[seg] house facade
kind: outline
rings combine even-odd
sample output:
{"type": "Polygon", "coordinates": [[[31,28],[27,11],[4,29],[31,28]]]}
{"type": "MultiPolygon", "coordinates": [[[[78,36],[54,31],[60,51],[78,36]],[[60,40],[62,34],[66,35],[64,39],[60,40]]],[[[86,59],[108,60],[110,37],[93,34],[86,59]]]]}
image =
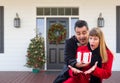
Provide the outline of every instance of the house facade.
{"type": "MultiPolygon", "coordinates": [[[[51,25],[55,23],[59,23],[63,25],[66,29],[67,31],[66,38],[70,38],[74,33],[74,24],[78,19],[82,19],[87,21],[90,29],[97,26],[97,20],[99,16],[100,13],[102,13],[102,17],[104,18],[104,27],[101,27],[104,33],[107,45],[111,49],[115,56],[112,70],[115,71],[120,71],[120,66],[119,68],[120,62],[120,46],[119,42],[120,28],[119,30],[120,24],[120,1],[118,0],[28,0],[0,0],[0,36],[0,71],[31,71],[31,68],[28,68],[25,66],[26,62],[27,49],[31,39],[36,36],[36,27],[38,31],[38,33],[41,33],[45,40],[45,52],[47,61],[44,68],[46,70],[57,70],[62,68],[63,63],[63,59],[64,41],[56,46],[54,43],[50,44],[48,40],[48,31],[51,25]],[[18,13],[20,20],[20,27],[18,28],[14,27],[14,18],[16,17],[16,13],[18,13]]],[[[55,33],[58,34],[60,33],[55,33]]]]}

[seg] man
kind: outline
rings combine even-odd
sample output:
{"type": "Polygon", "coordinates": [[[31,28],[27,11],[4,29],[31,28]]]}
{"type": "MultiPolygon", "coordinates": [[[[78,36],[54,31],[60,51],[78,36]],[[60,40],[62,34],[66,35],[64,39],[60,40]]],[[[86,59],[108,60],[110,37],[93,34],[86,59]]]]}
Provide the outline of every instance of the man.
{"type": "Polygon", "coordinates": [[[65,48],[64,55],[65,65],[62,71],[54,81],[53,83],[61,83],[65,81],[65,80],[69,78],[69,74],[68,73],[69,67],[72,68],[73,72],[76,74],[81,72],[83,72],[77,69],[78,68],[83,67],[88,65],[89,64],[85,64],[77,62],[76,59],[77,48],[79,45],[84,46],[88,44],[89,31],[88,26],[86,21],[82,20],[78,20],[75,24],[74,31],[75,29],[75,35],[69,39],[67,40],[66,40],[65,44],[65,48]]]}

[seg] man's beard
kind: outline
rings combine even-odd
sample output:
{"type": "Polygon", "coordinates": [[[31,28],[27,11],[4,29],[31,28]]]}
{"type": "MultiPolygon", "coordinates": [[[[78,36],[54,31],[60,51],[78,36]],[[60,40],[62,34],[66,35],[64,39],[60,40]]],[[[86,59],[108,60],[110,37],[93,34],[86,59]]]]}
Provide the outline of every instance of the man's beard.
{"type": "Polygon", "coordinates": [[[87,38],[81,38],[79,42],[82,44],[80,45],[86,45],[87,44],[86,39],[87,38]]]}

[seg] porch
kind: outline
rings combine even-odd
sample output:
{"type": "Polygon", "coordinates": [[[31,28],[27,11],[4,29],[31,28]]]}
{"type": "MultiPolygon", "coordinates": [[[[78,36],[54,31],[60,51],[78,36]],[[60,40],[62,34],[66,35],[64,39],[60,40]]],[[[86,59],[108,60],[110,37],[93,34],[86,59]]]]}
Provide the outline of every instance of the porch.
{"type": "MultiPolygon", "coordinates": [[[[53,72],[49,71],[41,71],[41,72],[36,74],[31,72],[23,71],[1,71],[0,74],[0,83],[52,83],[55,78],[58,74],[60,72],[55,72],[51,71],[53,72]]],[[[104,79],[104,83],[119,83],[120,81],[119,76],[120,78],[120,72],[118,71],[113,71],[113,73],[111,77],[109,79],[105,80],[104,79]]]]}

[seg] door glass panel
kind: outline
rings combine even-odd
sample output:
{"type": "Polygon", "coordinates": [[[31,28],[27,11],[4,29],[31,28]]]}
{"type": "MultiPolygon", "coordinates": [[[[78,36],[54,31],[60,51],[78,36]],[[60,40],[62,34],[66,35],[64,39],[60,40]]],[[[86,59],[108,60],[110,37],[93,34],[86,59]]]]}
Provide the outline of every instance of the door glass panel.
{"type": "Polygon", "coordinates": [[[75,7],[38,7],[37,10],[36,14],[39,16],[50,15],[58,15],[56,16],[64,15],[66,16],[70,15],[74,15],[78,16],[79,14],[79,8],[75,7]]]}
{"type": "Polygon", "coordinates": [[[75,22],[80,18],[71,18],[71,35],[70,36],[76,35],[75,34],[75,32],[74,28],[75,22]]]}
{"type": "Polygon", "coordinates": [[[57,8],[51,8],[51,15],[57,15],[57,8]]]}
{"type": "Polygon", "coordinates": [[[72,8],[72,15],[79,15],[79,11],[78,8],[72,8]]]}
{"type": "Polygon", "coordinates": [[[64,15],[64,8],[58,8],[58,15],[64,15]]]}
{"type": "Polygon", "coordinates": [[[37,8],[37,15],[43,15],[44,13],[43,12],[43,8],[37,8]]]}
{"type": "Polygon", "coordinates": [[[50,8],[45,8],[45,10],[44,11],[46,12],[44,12],[46,16],[47,15],[50,15],[50,8]]]}
{"type": "Polygon", "coordinates": [[[42,34],[41,35],[43,38],[45,34],[44,33],[44,18],[37,18],[37,22],[36,25],[37,23],[36,27],[37,25],[38,34],[42,34]]]}
{"type": "Polygon", "coordinates": [[[71,8],[66,8],[65,11],[65,15],[71,15],[71,8]]]}

